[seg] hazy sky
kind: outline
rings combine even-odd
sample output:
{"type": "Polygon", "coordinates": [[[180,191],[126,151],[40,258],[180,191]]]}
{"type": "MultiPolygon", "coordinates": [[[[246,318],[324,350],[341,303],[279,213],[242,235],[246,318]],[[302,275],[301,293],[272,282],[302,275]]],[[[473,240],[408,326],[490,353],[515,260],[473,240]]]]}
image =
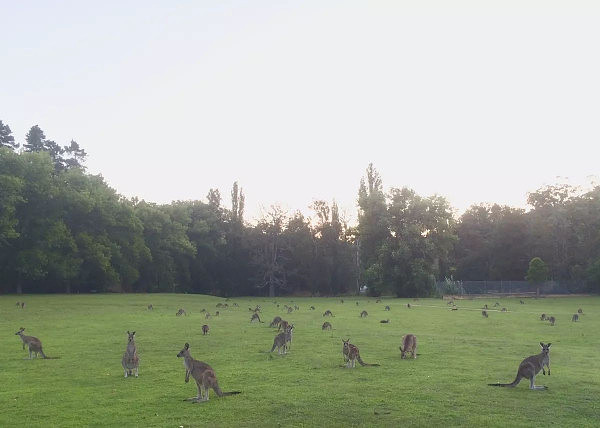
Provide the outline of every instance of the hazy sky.
{"type": "Polygon", "coordinates": [[[48,137],[64,145],[74,138],[88,151],[88,172],[101,174],[120,193],[162,203],[178,199],[204,199],[210,187],[219,188],[228,205],[231,185],[237,179],[246,193],[248,218],[274,203],[306,212],[313,199],[335,200],[353,218],[358,186],[369,161],[381,172],[385,188],[409,186],[422,195],[443,194],[459,212],[473,203],[489,201],[525,207],[526,193],[565,175],[578,184],[599,173],[600,115],[600,1],[481,1],[254,1],[38,1],[0,0],[0,119],[10,126],[19,143],[31,125],[38,124],[48,137]]]}

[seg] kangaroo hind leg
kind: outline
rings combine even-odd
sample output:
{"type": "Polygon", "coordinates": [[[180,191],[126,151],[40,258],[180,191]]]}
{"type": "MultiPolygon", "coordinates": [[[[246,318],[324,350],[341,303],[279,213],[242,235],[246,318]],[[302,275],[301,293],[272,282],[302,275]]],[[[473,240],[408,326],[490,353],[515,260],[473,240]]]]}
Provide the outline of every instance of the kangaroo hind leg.
{"type": "Polygon", "coordinates": [[[547,389],[547,386],[537,386],[534,384],[535,378],[535,376],[532,376],[530,379],[530,389],[535,390],[543,390],[547,389]]]}

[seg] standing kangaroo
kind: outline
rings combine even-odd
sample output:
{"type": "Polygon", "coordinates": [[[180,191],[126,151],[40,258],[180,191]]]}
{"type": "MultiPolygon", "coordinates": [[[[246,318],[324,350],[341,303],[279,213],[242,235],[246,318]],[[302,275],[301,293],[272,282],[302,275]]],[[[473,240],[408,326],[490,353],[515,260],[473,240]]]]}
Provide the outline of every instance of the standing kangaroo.
{"type": "Polygon", "coordinates": [[[488,318],[488,314],[486,310],[482,310],[482,316],[488,318]]]}
{"type": "Polygon", "coordinates": [[[358,347],[354,345],[349,343],[349,339],[344,341],[342,338],[343,346],[343,352],[344,360],[347,362],[346,367],[349,368],[354,368],[357,360],[363,366],[379,366],[379,364],[368,364],[363,362],[360,356],[358,347]]]}
{"type": "Polygon", "coordinates": [[[278,327],[280,322],[282,321],[281,317],[277,316],[276,316],[270,324],[270,327],[278,327]]]}
{"type": "Polygon", "coordinates": [[[367,311],[363,310],[360,315],[361,318],[367,317],[368,315],[367,311]]]}
{"type": "Polygon", "coordinates": [[[202,331],[203,335],[205,335],[209,332],[209,328],[210,329],[208,325],[203,325],[202,327],[202,331]]]}
{"type": "Polygon", "coordinates": [[[556,320],[554,316],[550,316],[550,317],[546,319],[550,322],[551,326],[554,326],[556,320]]]}
{"type": "Polygon", "coordinates": [[[540,319],[540,320],[545,321],[547,318],[546,314],[545,313],[541,314],[540,319]]]}
{"type": "Polygon", "coordinates": [[[410,309],[411,309],[411,307],[410,303],[407,303],[407,308],[410,309]]]}
{"type": "Polygon", "coordinates": [[[288,307],[287,310],[287,312],[288,314],[293,312],[293,308],[292,307],[288,307]]]}
{"type": "Polygon", "coordinates": [[[269,352],[273,352],[277,348],[279,354],[287,354],[287,350],[289,347],[288,342],[292,343],[291,342],[292,338],[292,333],[294,326],[290,325],[286,327],[285,332],[280,333],[274,338],[274,342],[272,348],[269,352]]]}
{"type": "Polygon", "coordinates": [[[572,318],[572,321],[575,322],[579,320],[579,318],[578,314],[574,314],[572,318]]]}
{"type": "Polygon", "coordinates": [[[525,358],[520,364],[518,370],[515,380],[511,383],[507,384],[487,384],[490,386],[511,387],[515,387],[523,378],[530,379],[530,389],[535,390],[542,390],[548,388],[545,386],[536,386],[534,382],[536,376],[541,369],[544,375],[545,375],[544,365],[548,368],[548,375],[550,375],[549,349],[551,342],[546,345],[540,342],[542,349],[541,353],[536,355],[525,358]]]}
{"type": "Polygon", "coordinates": [[[322,330],[331,330],[332,328],[332,327],[331,323],[327,322],[324,322],[322,326],[322,330]]]}
{"type": "Polygon", "coordinates": [[[253,316],[252,314],[250,322],[259,321],[257,322],[263,323],[263,321],[261,321],[259,315],[257,313],[253,313],[253,316]]]}
{"type": "Polygon", "coordinates": [[[29,353],[29,359],[33,359],[33,354],[34,352],[37,359],[38,353],[42,355],[42,358],[49,359],[44,353],[42,349],[42,345],[41,341],[37,338],[32,336],[25,336],[22,332],[26,329],[22,327],[14,334],[17,335],[22,339],[23,345],[23,349],[25,349],[25,345],[29,346],[28,347],[29,353]]]}
{"type": "Polygon", "coordinates": [[[150,303],[147,307],[148,310],[153,310],[153,305],[151,304],[150,303]]]}
{"type": "Polygon", "coordinates": [[[385,306],[384,310],[386,311],[390,311],[390,306],[385,306]]]}
{"type": "Polygon", "coordinates": [[[25,302],[21,302],[21,309],[24,309],[25,305],[25,302]]]}
{"type": "Polygon", "coordinates": [[[579,313],[577,314],[583,314],[583,312],[582,308],[579,308],[577,312],[579,313]]]}
{"type": "Polygon", "coordinates": [[[187,315],[185,310],[182,308],[181,308],[177,311],[176,316],[187,315]]]}
{"type": "Polygon", "coordinates": [[[132,370],[135,369],[135,377],[138,377],[139,364],[139,360],[135,343],[134,339],[135,331],[131,333],[127,330],[128,338],[128,343],[126,349],[122,359],[122,365],[124,369],[124,377],[126,378],[132,374],[132,370]]]}
{"type": "Polygon", "coordinates": [[[202,402],[209,400],[209,391],[211,387],[219,397],[237,394],[241,394],[241,391],[224,392],[219,387],[214,370],[206,363],[193,359],[189,351],[189,343],[185,343],[184,347],[177,355],[178,358],[184,358],[184,365],[186,370],[185,383],[189,382],[190,374],[196,382],[198,389],[198,396],[183,401],[202,402]]]}
{"type": "Polygon", "coordinates": [[[408,353],[411,352],[412,358],[416,359],[417,347],[417,337],[412,334],[407,334],[402,337],[402,344],[399,348],[401,352],[401,359],[405,359],[408,353]]]}

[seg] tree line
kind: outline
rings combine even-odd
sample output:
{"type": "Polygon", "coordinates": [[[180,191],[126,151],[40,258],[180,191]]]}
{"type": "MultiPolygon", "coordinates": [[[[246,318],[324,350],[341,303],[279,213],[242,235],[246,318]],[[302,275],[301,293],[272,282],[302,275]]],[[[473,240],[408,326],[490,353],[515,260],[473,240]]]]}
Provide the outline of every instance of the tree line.
{"type": "Polygon", "coordinates": [[[436,281],[448,278],[459,280],[524,280],[530,261],[537,256],[547,265],[549,279],[582,281],[590,291],[600,292],[600,185],[585,193],[569,185],[548,186],[528,194],[529,211],[495,204],[474,205],[457,219],[448,201],[440,195],[424,197],[407,188],[392,188],[386,192],[378,171],[370,164],[358,188],[358,224],[348,225],[335,202],[313,201],[311,218],[299,212],[288,213],[275,205],[253,224],[244,219],[245,195],[236,181],[231,188],[231,206],[225,206],[218,190],[212,188],[203,201],[177,201],[164,205],[121,196],[106,184],[102,176],[85,172],[86,153],[75,140],[63,146],[47,138],[38,126],[31,127],[22,146],[16,143],[9,127],[0,121],[0,292],[183,292],[222,295],[334,295],[358,292],[359,287],[367,285],[370,295],[393,294],[400,296],[429,296],[436,293],[436,281]]]}

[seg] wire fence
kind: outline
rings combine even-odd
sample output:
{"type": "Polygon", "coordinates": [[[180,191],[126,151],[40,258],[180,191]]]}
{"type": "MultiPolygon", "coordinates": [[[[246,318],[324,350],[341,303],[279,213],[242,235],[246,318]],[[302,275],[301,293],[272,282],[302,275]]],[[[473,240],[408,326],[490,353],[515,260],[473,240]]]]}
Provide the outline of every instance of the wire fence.
{"type": "MultiPolygon", "coordinates": [[[[481,280],[483,281],[454,281],[460,292],[455,294],[535,294],[537,291],[537,287],[526,281],[512,281],[508,280],[492,281],[481,280]]],[[[585,281],[564,281],[547,281],[539,285],[540,294],[571,294],[584,293],[588,290],[585,281]]],[[[443,288],[445,283],[441,280],[438,284],[438,288],[443,288]]]]}

